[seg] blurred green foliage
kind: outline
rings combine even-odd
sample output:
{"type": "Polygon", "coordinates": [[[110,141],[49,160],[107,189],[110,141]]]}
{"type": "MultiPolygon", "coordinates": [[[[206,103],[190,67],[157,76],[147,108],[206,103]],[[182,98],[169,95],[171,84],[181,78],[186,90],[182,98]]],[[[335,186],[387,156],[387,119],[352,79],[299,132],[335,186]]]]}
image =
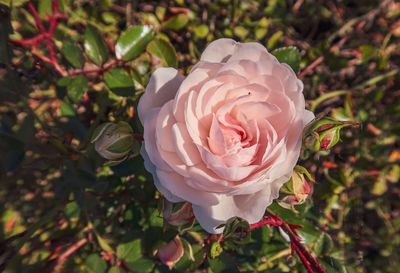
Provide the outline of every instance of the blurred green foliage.
{"type": "MultiPolygon", "coordinates": [[[[298,232],[327,272],[397,272],[400,265],[400,187],[400,95],[399,91],[400,35],[400,4],[393,1],[311,0],[242,0],[196,1],[186,0],[164,1],[81,1],[59,0],[59,9],[62,14],[51,38],[54,44],[55,60],[61,66],[58,70],[42,57],[52,58],[44,37],[36,49],[7,41],[33,38],[40,33],[26,1],[0,0],[0,205],[0,271],[23,272],[215,272],[306,272],[297,256],[290,256],[290,245],[276,228],[263,227],[253,230],[247,240],[226,240],[220,244],[203,245],[208,235],[196,224],[180,237],[192,247],[191,256],[188,249],[172,271],[160,262],[155,253],[157,248],[173,239],[178,231],[164,223],[159,206],[161,197],[157,192],[139,154],[140,142],[136,142],[127,160],[116,166],[104,166],[105,160],[96,153],[89,140],[98,124],[110,121],[127,121],[138,135],[143,130],[136,116],[137,101],[152,73],[158,66],[173,66],[185,73],[197,62],[203,49],[212,40],[223,37],[231,37],[239,41],[258,41],[272,51],[281,47],[297,47],[302,62],[295,53],[283,56],[290,65],[299,65],[300,73],[321,56],[324,60],[303,77],[308,109],[340,120],[362,123],[359,129],[342,129],[342,141],[330,151],[303,152],[300,164],[308,168],[316,181],[311,198],[291,211],[274,204],[269,208],[289,223],[303,226],[298,232]]],[[[51,28],[52,0],[31,1],[47,29],[51,28]]]]}

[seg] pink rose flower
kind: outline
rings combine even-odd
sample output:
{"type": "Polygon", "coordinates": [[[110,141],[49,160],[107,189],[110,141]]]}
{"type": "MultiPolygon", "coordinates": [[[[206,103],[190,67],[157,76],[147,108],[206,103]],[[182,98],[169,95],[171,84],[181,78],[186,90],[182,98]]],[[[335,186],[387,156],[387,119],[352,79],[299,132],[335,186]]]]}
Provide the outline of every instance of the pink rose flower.
{"type": "Polygon", "coordinates": [[[231,217],[237,216],[247,220],[250,224],[258,221],[263,217],[265,210],[279,194],[279,189],[290,177],[300,154],[303,127],[314,118],[314,114],[304,108],[303,84],[287,64],[281,63],[259,43],[238,43],[230,39],[220,39],[211,43],[204,51],[199,62],[194,66],[186,78],[173,68],[159,68],[154,72],[138,106],[139,117],[144,127],[144,144],[141,152],[144,159],[146,169],[153,174],[155,186],[171,202],[190,202],[197,220],[204,229],[211,233],[220,233],[224,230],[215,228],[231,217]]]}

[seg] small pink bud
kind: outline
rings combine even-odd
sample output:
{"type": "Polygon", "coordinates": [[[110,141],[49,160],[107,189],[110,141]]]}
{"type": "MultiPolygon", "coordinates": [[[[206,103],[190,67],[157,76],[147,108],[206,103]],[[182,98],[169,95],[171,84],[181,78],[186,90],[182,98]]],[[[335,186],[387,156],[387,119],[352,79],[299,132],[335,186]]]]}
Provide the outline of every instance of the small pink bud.
{"type": "Polygon", "coordinates": [[[292,183],[291,187],[292,191],[290,195],[286,196],[282,199],[283,202],[290,205],[296,205],[304,203],[306,200],[311,191],[310,185],[309,184],[305,178],[303,174],[296,171],[293,171],[292,177],[290,182],[288,183],[292,183]]]}
{"type": "Polygon", "coordinates": [[[167,201],[164,204],[163,214],[164,218],[165,221],[174,226],[181,226],[188,223],[194,219],[194,215],[193,213],[191,204],[187,202],[183,204],[184,205],[174,211],[174,207],[175,205],[167,201]]]}
{"type": "Polygon", "coordinates": [[[180,260],[184,253],[184,249],[182,244],[181,241],[177,235],[174,240],[163,246],[158,249],[158,255],[161,261],[165,264],[171,268],[174,264],[180,260]]]}

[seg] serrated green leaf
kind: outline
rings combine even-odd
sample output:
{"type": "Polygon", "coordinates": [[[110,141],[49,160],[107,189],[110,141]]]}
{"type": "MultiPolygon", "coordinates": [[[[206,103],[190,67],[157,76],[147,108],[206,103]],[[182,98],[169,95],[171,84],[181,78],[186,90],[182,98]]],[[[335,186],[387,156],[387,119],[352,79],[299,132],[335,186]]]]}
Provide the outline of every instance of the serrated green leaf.
{"type": "Polygon", "coordinates": [[[82,75],[77,75],[79,76],[74,77],[69,83],[67,87],[67,92],[70,99],[75,103],[79,102],[84,95],[88,87],[88,81],[86,77],[82,75]]]}
{"type": "Polygon", "coordinates": [[[64,40],[62,46],[62,52],[64,56],[70,64],[76,68],[79,68],[83,66],[84,62],[84,57],[82,53],[82,51],[76,43],[76,42],[69,40],[64,40]]]}
{"type": "Polygon", "coordinates": [[[120,96],[124,96],[125,97],[134,95],[134,85],[133,81],[131,77],[125,70],[118,68],[113,68],[115,69],[111,69],[104,74],[104,80],[107,86],[111,91],[120,96]]]}
{"type": "Polygon", "coordinates": [[[97,254],[90,254],[86,259],[85,263],[86,265],[86,272],[91,273],[104,273],[106,270],[107,269],[107,265],[105,261],[97,254]]]}
{"type": "Polygon", "coordinates": [[[116,44],[115,49],[116,55],[118,59],[127,60],[133,59],[142,53],[146,46],[148,42],[152,39],[153,33],[153,27],[149,25],[145,25],[143,26],[134,26],[128,29],[121,34],[116,44]]]}
{"type": "Polygon", "coordinates": [[[160,60],[163,64],[165,66],[177,68],[178,62],[176,52],[172,45],[163,39],[154,39],[148,44],[147,48],[147,52],[151,54],[154,57],[160,60]]]}
{"type": "Polygon", "coordinates": [[[85,51],[87,55],[95,64],[100,65],[106,61],[107,59],[107,47],[105,42],[98,30],[94,26],[88,25],[87,24],[84,39],[84,45],[85,51]]]}
{"type": "Polygon", "coordinates": [[[278,59],[279,62],[283,63],[287,63],[293,70],[297,75],[300,66],[301,58],[300,53],[298,49],[294,47],[284,47],[275,50],[271,53],[278,59]]]}

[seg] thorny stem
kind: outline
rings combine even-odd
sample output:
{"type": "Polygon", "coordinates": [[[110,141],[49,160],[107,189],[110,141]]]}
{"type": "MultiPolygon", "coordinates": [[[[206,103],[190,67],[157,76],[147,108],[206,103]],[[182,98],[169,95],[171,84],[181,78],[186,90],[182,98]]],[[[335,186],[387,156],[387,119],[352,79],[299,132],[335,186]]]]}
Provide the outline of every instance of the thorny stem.
{"type": "Polygon", "coordinates": [[[102,73],[107,71],[115,66],[118,66],[118,61],[114,60],[107,65],[101,66],[97,68],[88,70],[82,69],[77,69],[70,71],[65,70],[58,62],[56,57],[56,53],[53,41],[52,41],[55,29],[57,28],[60,19],[67,18],[68,16],[59,12],[58,0],[53,0],[52,9],[52,15],[46,15],[46,18],[49,22],[49,26],[48,30],[46,30],[41,19],[32,3],[29,3],[28,6],[35,20],[36,25],[40,32],[40,33],[35,36],[36,37],[19,40],[9,40],[9,43],[20,45],[26,48],[31,48],[31,53],[44,62],[48,63],[53,66],[56,71],[63,77],[68,76],[73,76],[81,74],[102,73]],[[50,58],[44,55],[38,51],[38,46],[43,42],[44,42],[49,52],[50,58]]]}
{"type": "Polygon", "coordinates": [[[279,227],[289,236],[291,243],[292,250],[296,251],[301,261],[309,273],[326,273],[325,271],[313,256],[309,252],[306,248],[300,241],[301,239],[296,232],[296,230],[302,227],[297,225],[292,225],[287,223],[281,219],[271,211],[268,208],[266,211],[267,219],[264,219],[257,223],[250,225],[250,230],[261,227],[266,225],[271,226],[275,226],[279,227]]]}
{"type": "Polygon", "coordinates": [[[57,260],[56,264],[54,268],[54,272],[58,273],[62,272],[62,266],[65,262],[68,257],[75,252],[87,242],[87,238],[83,238],[81,239],[75,243],[70,247],[62,254],[61,254],[57,260]]]}
{"type": "Polygon", "coordinates": [[[295,250],[299,257],[305,267],[307,271],[307,272],[312,273],[313,273],[313,271],[311,267],[310,266],[310,265],[305,257],[296,245],[297,244],[291,243],[291,248],[295,250]]]}

